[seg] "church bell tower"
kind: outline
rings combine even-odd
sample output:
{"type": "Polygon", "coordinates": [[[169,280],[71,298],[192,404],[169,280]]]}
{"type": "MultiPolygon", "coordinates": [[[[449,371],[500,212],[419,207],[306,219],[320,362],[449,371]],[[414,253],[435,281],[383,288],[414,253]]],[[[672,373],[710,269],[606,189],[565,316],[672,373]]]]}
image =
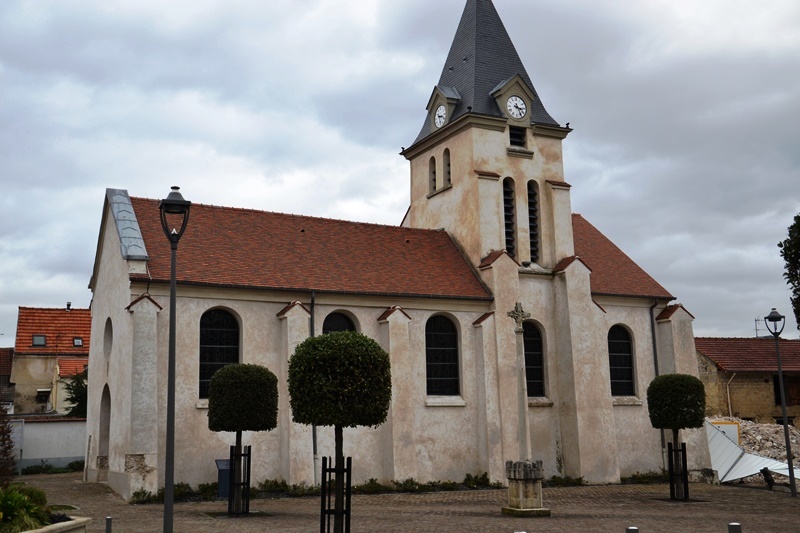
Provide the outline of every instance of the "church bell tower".
{"type": "Polygon", "coordinates": [[[458,242],[475,265],[493,251],[504,250],[521,265],[551,270],[559,260],[573,254],[569,185],[564,182],[561,143],[571,130],[560,125],[547,112],[491,0],[467,0],[441,76],[427,103],[427,115],[415,142],[401,153],[411,162],[411,203],[404,225],[417,228],[446,229],[458,242]]]}

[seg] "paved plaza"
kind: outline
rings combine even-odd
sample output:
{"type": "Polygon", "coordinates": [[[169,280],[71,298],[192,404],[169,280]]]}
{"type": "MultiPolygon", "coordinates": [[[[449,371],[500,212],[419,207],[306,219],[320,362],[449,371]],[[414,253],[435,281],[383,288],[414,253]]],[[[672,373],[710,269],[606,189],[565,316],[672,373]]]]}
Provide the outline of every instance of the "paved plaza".
{"type": "MultiPolygon", "coordinates": [[[[691,502],[670,502],[668,485],[623,485],[553,488],[544,489],[545,506],[551,509],[552,517],[531,519],[506,517],[499,512],[507,497],[505,490],[491,490],[410,494],[358,495],[353,496],[352,533],[427,532],[582,532],[624,532],[627,526],[638,526],[641,532],[704,532],[725,533],[729,522],[741,522],[744,533],[800,532],[800,503],[787,492],[736,486],[716,486],[692,484],[690,488],[691,502]]],[[[251,500],[251,517],[233,518],[218,515],[227,510],[225,501],[175,504],[175,531],[190,533],[219,532],[314,532],[319,530],[319,501],[316,497],[251,500]]],[[[80,474],[23,476],[20,480],[46,490],[50,504],[69,504],[79,508],[74,515],[91,517],[93,522],[88,531],[105,532],[105,516],[112,516],[114,533],[162,531],[163,508],[160,504],[129,505],[104,485],[82,482],[80,474]]]]}

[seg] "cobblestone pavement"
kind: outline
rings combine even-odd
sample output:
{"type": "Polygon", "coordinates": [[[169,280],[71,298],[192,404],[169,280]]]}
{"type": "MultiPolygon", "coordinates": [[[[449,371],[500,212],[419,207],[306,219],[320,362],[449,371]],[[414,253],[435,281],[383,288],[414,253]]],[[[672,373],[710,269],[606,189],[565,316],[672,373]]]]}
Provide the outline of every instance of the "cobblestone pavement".
{"type": "MultiPolygon", "coordinates": [[[[626,485],[550,488],[544,490],[544,503],[553,512],[550,518],[511,518],[499,513],[507,498],[504,490],[467,491],[418,494],[357,495],[353,497],[352,533],[383,532],[528,532],[624,532],[627,526],[637,526],[642,533],[675,531],[725,533],[729,522],[741,522],[744,533],[800,532],[800,503],[787,492],[734,486],[716,486],[692,484],[690,488],[691,502],[670,502],[668,485],[626,485]]],[[[234,518],[213,515],[226,512],[227,502],[176,503],[174,523],[176,532],[200,533],[221,531],[234,532],[313,532],[319,530],[319,500],[315,498],[283,498],[251,501],[251,517],[234,518]]],[[[157,504],[128,505],[103,484],[81,482],[79,474],[25,476],[19,479],[47,491],[49,503],[74,505],[80,509],[72,514],[91,517],[93,521],[88,531],[105,532],[105,516],[113,516],[113,533],[162,531],[163,507],[157,504]]]]}

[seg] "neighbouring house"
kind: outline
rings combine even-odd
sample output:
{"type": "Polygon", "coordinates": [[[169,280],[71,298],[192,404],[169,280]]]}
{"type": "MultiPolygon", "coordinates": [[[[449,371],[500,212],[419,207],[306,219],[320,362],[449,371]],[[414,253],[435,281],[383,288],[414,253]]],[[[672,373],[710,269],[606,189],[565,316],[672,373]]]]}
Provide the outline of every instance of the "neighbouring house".
{"type": "MultiPolygon", "coordinates": [[[[517,432],[529,435],[531,457],[543,460],[546,475],[581,477],[592,483],[618,482],[620,477],[663,468],[662,438],[649,422],[645,389],[656,374],[674,372],[697,374],[692,317],[663,287],[581,215],[571,213],[571,189],[563,173],[562,142],[572,130],[549,116],[491,1],[468,0],[438,83],[433,87],[419,136],[401,153],[410,163],[410,208],[399,227],[195,204],[177,254],[177,352],[175,480],[195,485],[216,480],[215,459],[226,457],[234,435],[207,430],[208,384],[213,372],[229,363],[252,363],[266,366],[279,377],[279,422],[274,431],[246,435],[253,448],[252,479],[283,479],[290,483],[315,482],[311,427],[292,423],[287,387],[288,359],[307,336],[354,329],[378,341],[391,356],[393,392],[388,421],[378,428],[345,429],[344,452],[354,458],[354,480],[457,480],[486,471],[492,481],[505,481],[505,462],[526,455],[517,432]],[[525,378],[518,386],[517,345],[524,352],[525,378]]],[[[164,482],[169,313],[170,247],[160,225],[159,200],[133,197],[124,189],[106,190],[90,288],[93,292],[87,440],[87,478],[105,481],[125,498],[140,489],[155,492],[164,482]]],[[[694,469],[710,465],[704,435],[690,455],[694,469]]],[[[317,428],[320,456],[333,453],[333,429],[317,428]]]]}
{"type": "MultiPolygon", "coordinates": [[[[760,423],[782,423],[782,417],[777,366],[776,346],[774,338],[711,338],[699,337],[695,339],[700,377],[705,386],[707,399],[707,412],[709,416],[732,416],[760,423]]],[[[796,425],[796,420],[800,413],[800,340],[780,339],[779,343],[788,419],[791,424],[796,425]]]]}
{"type": "Polygon", "coordinates": [[[14,409],[16,414],[37,413],[56,413],[65,411],[64,401],[65,391],[63,384],[68,372],[87,366],[90,347],[91,317],[90,309],[73,308],[69,302],[65,308],[47,308],[19,307],[11,380],[15,387],[14,398],[14,409]],[[65,372],[60,370],[63,365],[65,372]]]}
{"type": "Polygon", "coordinates": [[[14,386],[11,381],[11,378],[14,348],[0,348],[0,405],[6,408],[8,414],[14,414],[14,386]]]}

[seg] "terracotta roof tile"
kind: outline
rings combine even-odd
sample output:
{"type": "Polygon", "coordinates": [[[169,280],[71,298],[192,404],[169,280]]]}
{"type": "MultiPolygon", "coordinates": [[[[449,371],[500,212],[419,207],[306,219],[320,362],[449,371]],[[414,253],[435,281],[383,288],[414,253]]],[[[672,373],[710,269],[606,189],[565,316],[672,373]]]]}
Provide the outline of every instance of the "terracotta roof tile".
{"type": "Polygon", "coordinates": [[[591,289],[593,294],[675,299],[674,297],[605,236],[579,214],[572,214],[575,253],[592,270],[591,281],[591,289]]]}
{"type": "Polygon", "coordinates": [[[659,314],[656,318],[657,321],[667,320],[673,316],[679,309],[682,309],[694,319],[695,317],[681,304],[673,304],[665,307],[659,314]]]}
{"type": "Polygon", "coordinates": [[[478,267],[478,268],[483,269],[488,267],[494,263],[500,257],[505,254],[507,255],[507,252],[504,250],[492,250],[486,257],[482,259],[478,267]]]}
{"type": "Polygon", "coordinates": [[[84,371],[88,364],[88,357],[74,358],[60,357],[58,358],[59,372],[59,377],[71,377],[84,371]]]}
{"type": "Polygon", "coordinates": [[[12,365],[14,350],[13,348],[0,348],[0,376],[11,376],[12,365]]]}
{"type": "MultiPolygon", "coordinates": [[[[697,337],[694,342],[697,351],[717,364],[721,370],[735,372],[777,372],[777,360],[774,338],[713,338],[697,337]]],[[[800,371],[800,340],[779,339],[782,369],[786,371],[800,371]]]]}
{"type": "MultiPolygon", "coordinates": [[[[414,229],[243,209],[192,204],[187,230],[179,244],[177,271],[179,283],[282,290],[298,290],[383,295],[405,295],[444,298],[475,299],[492,299],[490,294],[445,231],[414,229]]],[[[158,200],[131,198],[150,259],[148,267],[153,281],[167,282],[170,275],[170,246],[161,229],[158,200]]]]}
{"type": "Polygon", "coordinates": [[[90,346],[91,314],[90,309],[42,308],[19,307],[15,346],[15,355],[88,355],[90,346]],[[33,346],[33,335],[45,335],[45,346],[33,346]],[[75,346],[73,341],[80,337],[82,346],[75,346]]]}

